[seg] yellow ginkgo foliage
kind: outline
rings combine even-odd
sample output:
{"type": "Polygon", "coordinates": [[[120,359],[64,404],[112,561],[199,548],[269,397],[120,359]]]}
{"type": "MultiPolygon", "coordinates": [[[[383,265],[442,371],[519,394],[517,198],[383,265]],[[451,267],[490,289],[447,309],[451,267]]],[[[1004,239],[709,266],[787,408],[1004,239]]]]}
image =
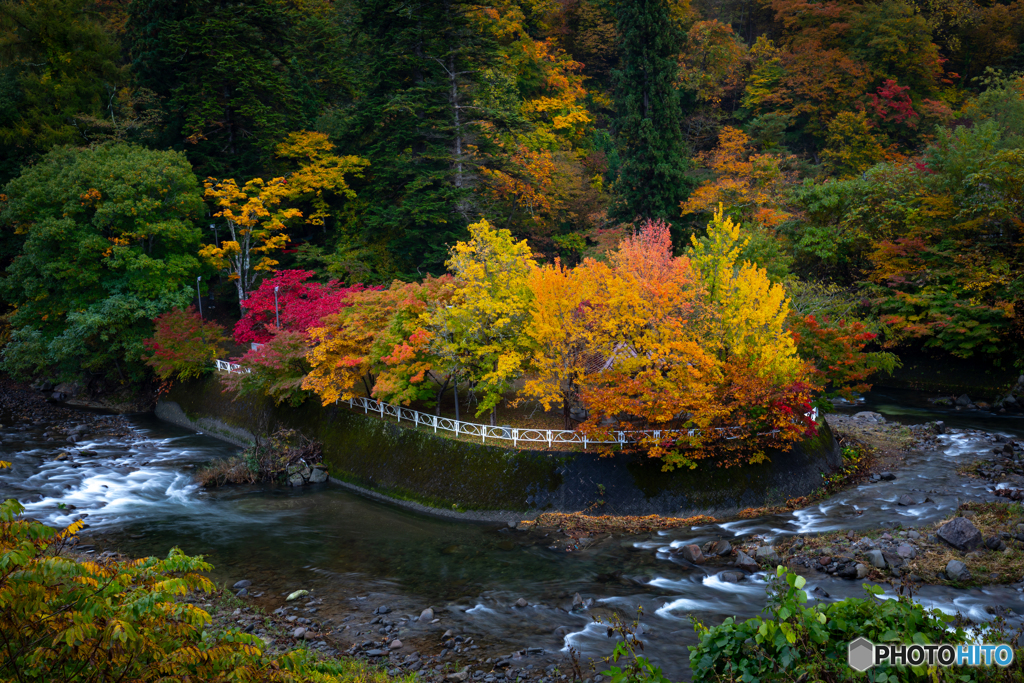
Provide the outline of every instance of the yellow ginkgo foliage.
{"type": "Polygon", "coordinates": [[[494,228],[485,219],[469,226],[471,240],[455,244],[447,265],[456,282],[449,305],[436,307],[424,314],[424,322],[435,340],[435,351],[459,375],[474,384],[479,395],[477,415],[492,411],[523,372],[529,355],[531,343],[526,331],[531,318],[532,294],[526,281],[535,265],[531,255],[532,251],[525,240],[516,241],[507,230],[494,228]]]}
{"type": "Polygon", "coordinates": [[[714,317],[716,330],[713,335],[721,344],[723,357],[731,356],[747,360],[761,374],[769,373],[779,380],[795,381],[804,365],[798,356],[795,341],[784,325],[790,309],[784,286],[771,283],[765,270],[748,261],[737,264],[740,253],[748,241],[741,236],[740,226],[726,217],[720,205],[707,229],[707,236],[701,240],[691,236],[690,259],[703,282],[714,317]]]}

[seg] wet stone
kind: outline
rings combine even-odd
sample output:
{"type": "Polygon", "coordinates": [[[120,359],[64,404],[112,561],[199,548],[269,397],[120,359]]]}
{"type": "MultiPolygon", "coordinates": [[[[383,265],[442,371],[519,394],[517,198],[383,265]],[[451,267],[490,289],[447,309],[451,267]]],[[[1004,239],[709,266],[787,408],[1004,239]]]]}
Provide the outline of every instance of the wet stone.
{"type": "Polygon", "coordinates": [[[938,537],[960,551],[972,550],[982,545],[982,535],[975,525],[965,517],[956,517],[939,528],[937,533],[938,537]]]}
{"type": "Polygon", "coordinates": [[[680,550],[679,555],[686,561],[696,564],[704,564],[705,559],[700,547],[695,544],[684,545],[680,550]]]}

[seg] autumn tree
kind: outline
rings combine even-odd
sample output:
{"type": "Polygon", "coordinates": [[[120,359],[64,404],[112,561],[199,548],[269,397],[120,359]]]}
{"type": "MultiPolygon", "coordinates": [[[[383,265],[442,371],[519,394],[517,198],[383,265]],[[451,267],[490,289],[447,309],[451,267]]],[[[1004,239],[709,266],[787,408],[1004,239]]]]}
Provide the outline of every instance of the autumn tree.
{"type": "Polygon", "coordinates": [[[456,243],[446,264],[456,283],[449,305],[433,307],[425,316],[426,327],[435,336],[437,355],[447,358],[458,374],[474,386],[479,398],[476,415],[490,412],[493,425],[495,409],[511,386],[523,373],[529,358],[530,341],[525,331],[530,319],[532,294],[526,282],[532,266],[531,250],[525,241],[516,241],[507,230],[493,228],[485,219],[470,226],[470,241],[456,243]]]}
{"type": "Polygon", "coordinates": [[[273,272],[279,263],[274,257],[288,242],[287,223],[302,216],[298,209],[280,206],[288,194],[285,178],[275,178],[267,182],[260,178],[251,179],[240,188],[234,179],[218,180],[211,178],[205,182],[206,196],[218,210],[212,216],[224,219],[230,238],[215,244],[206,245],[199,252],[200,257],[217,269],[226,271],[236,287],[239,305],[244,310],[244,303],[260,274],[273,272]]]}
{"type": "Polygon", "coordinates": [[[547,412],[557,405],[561,408],[565,429],[573,429],[572,408],[579,403],[580,384],[588,369],[587,362],[596,352],[591,335],[591,310],[596,293],[591,291],[598,279],[592,275],[593,264],[589,262],[574,268],[567,268],[557,258],[554,264],[538,266],[529,273],[528,283],[533,299],[531,320],[526,331],[533,343],[534,350],[529,362],[532,371],[527,377],[522,392],[522,396],[538,401],[547,412]]]}
{"type": "Polygon", "coordinates": [[[201,376],[211,370],[222,349],[222,344],[227,341],[223,327],[215,322],[203,320],[193,306],[185,310],[174,309],[157,317],[154,321],[154,336],[143,343],[150,354],[147,363],[162,380],[185,380],[201,376]]]}
{"type": "Polygon", "coordinates": [[[675,85],[682,35],[667,0],[625,0],[614,5],[620,43],[621,67],[614,72],[616,117],[613,125],[622,159],[616,186],[620,201],[614,210],[615,217],[627,222],[640,218],[674,220],[678,214],[678,206],[688,192],[687,165],[688,155],[681,128],[682,112],[678,90],[675,85]]]}
{"type": "Polygon", "coordinates": [[[365,289],[360,283],[347,288],[335,279],[322,284],[311,280],[316,275],[312,271],[289,269],[277,271],[273,276],[262,281],[259,287],[252,291],[244,302],[245,313],[235,326],[233,332],[236,343],[243,344],[252,342],[265,343],[281,330],[288,330],[305,333],[310,329],[319,325],[322,318],[336,313],[347,304],[346,300],[351,294],[365,289]]]}
{"type": "Polygon", "coordinates": [[[324,405],[353,397],[361,390],[366,396],[407,404],[414,400],[426,400],[438,405],[451,381],[449,368],[431,350],[432,335],[422,319],[429,306],[445,306],[453,287],[449,276],[428,279],[422,284],[394,282],[389,289],[357,291],[347,298],[347,306],[309,330],[312,347],[307,356],[311,369],[301,388],[316,392],[324,405]]]}

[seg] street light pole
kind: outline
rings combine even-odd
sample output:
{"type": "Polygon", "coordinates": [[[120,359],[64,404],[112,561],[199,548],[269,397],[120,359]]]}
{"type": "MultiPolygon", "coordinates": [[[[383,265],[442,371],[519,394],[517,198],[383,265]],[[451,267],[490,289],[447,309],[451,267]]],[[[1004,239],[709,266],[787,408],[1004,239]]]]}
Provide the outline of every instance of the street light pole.
{"type": "Polygon", "coordinates": [[[278,293],[279,287],[275,286],[274,288],[275,306],[276,324],[279,331],[280,331],[280,322],[278,300],[278,293]]]}
{"type": "Polygon", "coordinates": [[[203,318],[201,298],[200,284],[201,276],[197,276],[196,280],[197,292],[197,298],[199,307],[199,311],[201,319],[203,318]]]}
{"type": "Polygon", "coordinates": [[[216,245],[219,249],[219,236],[218,229],[216,225],[217,224],[210,224],[210,228],[215,234],[215,247],[216,245]]]}

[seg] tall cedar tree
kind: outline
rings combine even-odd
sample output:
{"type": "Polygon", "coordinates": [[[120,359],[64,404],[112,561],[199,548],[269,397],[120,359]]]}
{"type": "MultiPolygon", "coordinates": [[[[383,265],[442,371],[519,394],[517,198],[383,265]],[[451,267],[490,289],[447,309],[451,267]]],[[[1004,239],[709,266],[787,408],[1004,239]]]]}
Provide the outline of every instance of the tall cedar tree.
{"type": "Polygon", "coordinates": [[[480,122],[492,117],[475,105],[474,96],[481,73],[496,53],[496,46],[471,23],[472,4],[458,0],[370,0],[364,3],[361,23],[372,57],[368,66],[370,80],[367,93],[338,134],[357,143],[359,155],[370,158],[366,187],[358,191],[366,209],[363,219],[364,240],[383,246],[393,259],[396,273],[443,272],[448,247],[464,236],[474,210],[471,195],[483,142],[478,133],[480,122]]]}
{"type": "MultiPolygon", "coordinates": [[[[297,58],[297,13],[289,13],[284,3],[262,0],[233,3],[220,0],[132,0],[126,42],[139,83],[163,97],[168,124],[166,144],[186,151],[198,173],[220,177],[257,175],[266,170],[274,147],[290,131],[309,127],[317,108],[306,101],[317,97],[310,92],[318,78],[316,67],[297,58]]],[[[322,41],[321,31],[303,24],[303,40],[322,41]]]]}
{"type": "Polygon", "coordinates": [[[680,204],[687,196],[689,184],[686,176],[688,154],[681,127],[682,113],[679,93],[674,84],[679,69],[678,57],[683,45],[682,33],[672,18],[667,0],[625,0],[617,4],[615,12],[620,43],[621,68],[614,71],[616,115],[614,126],[621,151],[622,161],[617,184],[620,200],[613,213],[619,220],[632,221],[638,218],[672,221],[678,218],[680,204]]]}

